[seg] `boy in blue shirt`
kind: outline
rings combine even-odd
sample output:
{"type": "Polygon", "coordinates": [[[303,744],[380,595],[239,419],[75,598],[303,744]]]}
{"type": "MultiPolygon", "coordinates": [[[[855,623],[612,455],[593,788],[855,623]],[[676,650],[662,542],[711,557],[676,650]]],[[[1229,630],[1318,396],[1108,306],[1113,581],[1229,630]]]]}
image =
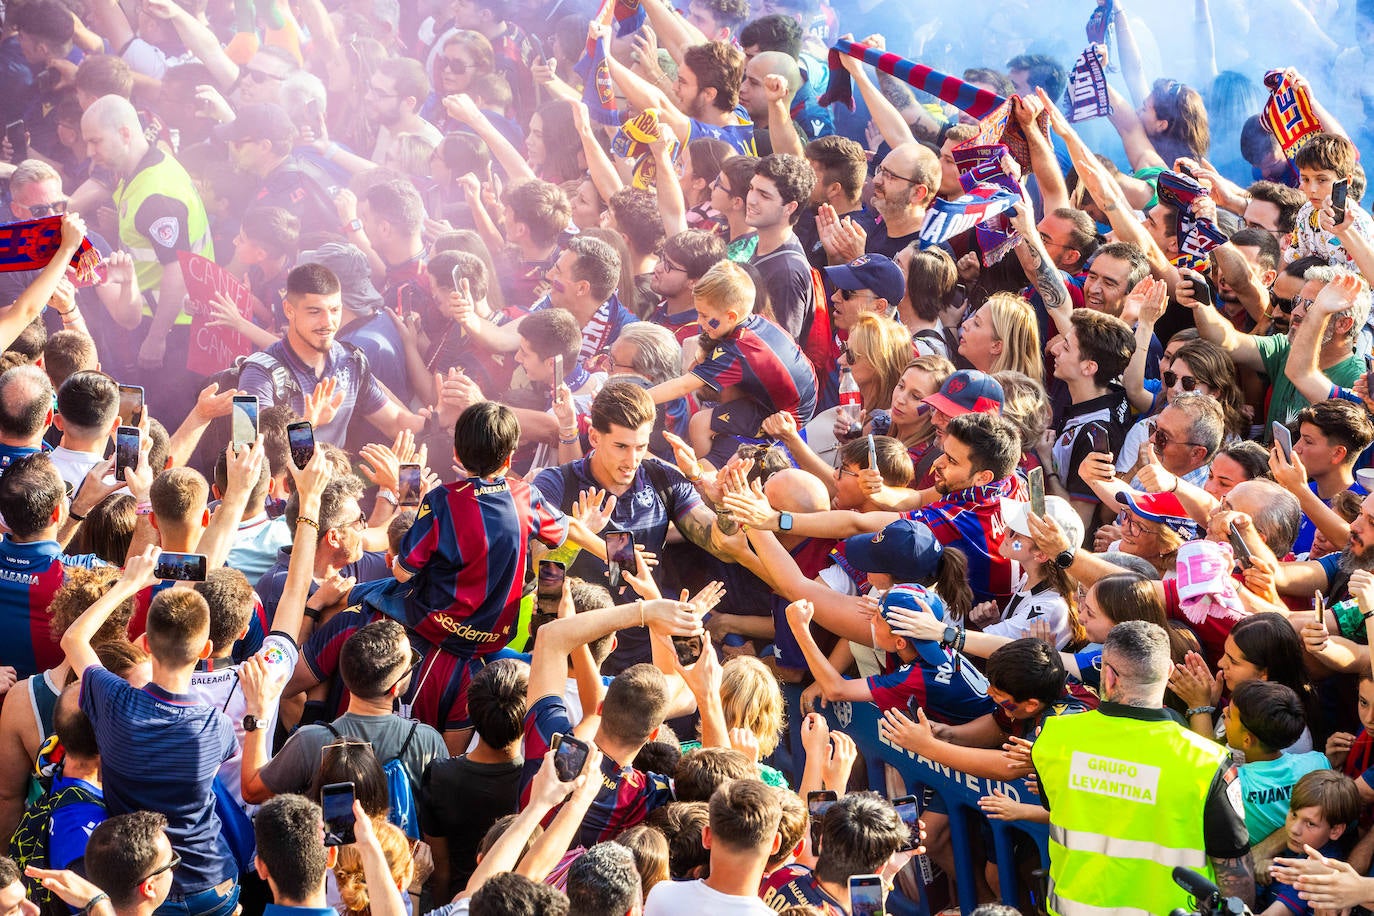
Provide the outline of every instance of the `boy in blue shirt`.
{"type": "MultiPolygon", "coordinates": [[[[1286,855],[1291,859],[1307,858],[1304,846],[1317,850],[1324,858],[1340,858],[1343,854],[1339,841],[1351,825],[1359,818],[1362,805],[1357,787],[1350,777],[1329,769],[1315,771],[1302,777],[1293,789],[1285,826],[1287,833],[1286,855]]],[[[1311,916],[1313,907],[1300,897],[1296,888],[1276,876],[1274,881],[1260,893],[1258,916],[1311,916]]],[[[1285,860],[1279,859],[1276,864],[1283,865],[1285,860]]]]}
{"type": "Polygon", "coordinates": [[[1282,826],[1294,786],[1306,773],[1331,767],[1324,753],[1314,751],[1286,755],[1281,750],[1297,741],[1305,726],[1304,710],[1296,693],[1289,687],[1274,682],[1255,680],[1240,685],[1233,690],[1231,703],[1225,712],[1227,741],[1234,752],[1242,752],[1245,762],[1238,769],[1246,825],[1252,845],[1259,843],[1282,826]]]}

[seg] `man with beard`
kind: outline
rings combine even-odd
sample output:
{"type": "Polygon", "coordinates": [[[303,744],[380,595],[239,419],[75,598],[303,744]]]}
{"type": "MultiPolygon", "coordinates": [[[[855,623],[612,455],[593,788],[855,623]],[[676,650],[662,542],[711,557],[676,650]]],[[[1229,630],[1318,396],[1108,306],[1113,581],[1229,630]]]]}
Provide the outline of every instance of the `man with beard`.
{"type": "MultiPolygon", "coordinates": [[[[1374,551],[1374,494],[1363,499],[1358,516],[1351,522],[1349,543],[1339,552],[1329,554],[1315,561],[1275,563],[1274,583],[1282,595],[1311,596],[1314,591],[1321,591],[1331,612],[1328,630],[1355,655],[1348,670],[1359,670],[1370,663],[1365,616],[1374,606],[1374,551]]],[[[1260,558],[1275,562],[1261,553],[1260,558]]]]}
{"type": "MultiPolygon", "coordinates": [[[[1299,330],[1311,305],[1327,284],[1348,272],[1338,268],[1317,266],[1304,273],[1305,282],[1295,299],[1288,333],[1259,336],[1239,332],[1213,305],[1201,303],[1186,294],[1180,294],[1180,304],[1193,309],[1198,330],[1203,338],[1218,344],[1230,354],[1238,369],[1265,373],[1274,383],[1264,430],[1267,440],[1273,422],[1289,423],[1310,402],[1286,375],[1286,366],[1299,330]]],[[[1317,367],[1337,386],[1351,388],[1364,371],[1364,365],[1354,351],[1354,344],[1370,312],[1370,295],[1366,289],[1345,309],[1333,315],[1323,335],[1317,355],[1317,367]]]]}
{"type": "MultiPolygon", "coordinates": [[[[744,71],[744,54],[726,42],[711,41],[685,48],[671,94],[642,78],[618,62],[612,54],[607,56],[611,79],[624,94],[630,107],[636,110],[657,109],[661,122],[669,126],[684,145],[705,136],[726,141],[742,155],[756,155],[753,133],[754,126],[738,103],[744,71]]],[[[609,26],[593,24],[593,29],[609,38],[609,26]]]]}
{"type": "Polygon", "coordinates": [[[261,409],[287,399],[298,416],[305,414],[307,392],[314,398],[319,384],[332,381],[332,398],[339,406],[331,421],[314,426],[317,441],[340,445],[345,441],[349,424],[356,412],[388,436],[394,436],[402,429],[423,432],[426,420],[408,410],[376,381],[362,352],[335,339],[342,317],[341,289],[337,276],[320,264],[303,264],[289,272],[283,308],[287,324],[286,337],[259,353],[250,356],[243,366],[238,387],[244,394],[257,395],[261,409]]]}
{"type": "Polygon", "coordinates": [[[873,183],[872,205],[881,218],[879,225],[868,236],[865,246],[867,253],[878,253],[895,260],[898,252],[916,241],[928,204],[934,197],[941,178],[940,162],[934,153],[919,143],[912,142],[899,145],[889,152],[877,169],[873,183]]]}
{"type": "Polygon", "coordinates": [[[1015,469],[1021,454],[1020,438],[1013,424],[995,413],[971,413],[951,418],[945,432],[944,453],[934,464],[935,487],[918,491],[883,486],[869,497],[893,511],[860,512],[848,510],[802,513],[778,512],[763,499],[747,493],[727,495],[724,501],[739,524],[807,537],[848,537],[865,533],[876,534],[903,517],[926,524],[942,545],[962,549],[969,559],[969,579],[977,602],[990,600],[1005,601],[1014,591],[1013,561],[999,555],[1006,527],[1001,514],[1001,497],[1023,498],[1015,469]]]}
{"type": "Polygon", "coordinates": [[[419,108],[429,93],[430,87],[422,64],[412,58],[396,57],[382,62],[371,76],[365,98],[367,112],[379,126],[377,141],[370,158],[373,163],[385,162],[395,137],[404,133],[417,134],[436,147],[443,139],[442,133],[432,124],[419,115],[419,108]]]}

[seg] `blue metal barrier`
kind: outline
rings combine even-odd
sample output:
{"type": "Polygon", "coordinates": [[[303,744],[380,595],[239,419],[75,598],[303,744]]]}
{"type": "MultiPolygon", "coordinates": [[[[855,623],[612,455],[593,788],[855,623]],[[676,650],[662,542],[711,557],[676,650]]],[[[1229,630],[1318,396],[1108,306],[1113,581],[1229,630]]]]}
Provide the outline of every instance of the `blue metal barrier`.
{"type": "MultiPolygon", "coordinates": [[[[1016,800],[1034,803],[1037,799],[1023,779],[1006,782],[985,779],[960,772],[883,741],[878,732],[879,710],[873,703],[831,703],[824,711],[830,726],[842,730],[854,740],[867,768],[869,786],[882,793],[886,783],[883,763],[892,766],[905,782],[908,792],[919,794],[918,787],[927,786],[942,799],[948,813],[960,908],[965,915],[976,908],[974,844],[982,842],[979,833],[969,830],[968,815],[971,811],[983,818],[977,801],[995,789],[1016,800]]],[[[1037,844],[1042,866],[1048,868],[1048,828],[1043,824],[989,820],[994,848],[991,856],[998,866],[1000,897],[1006,905],[1018,905],[1018,875],[1013,848],[1014,830],[1027,835],[1037,844]]],[[[794,785],[799,781],[805,754],[800,742],[800,723],[806,712],[800,709],[800,688],[783,687],[792,725],[791,756],[795,768],[794,785]]]]}

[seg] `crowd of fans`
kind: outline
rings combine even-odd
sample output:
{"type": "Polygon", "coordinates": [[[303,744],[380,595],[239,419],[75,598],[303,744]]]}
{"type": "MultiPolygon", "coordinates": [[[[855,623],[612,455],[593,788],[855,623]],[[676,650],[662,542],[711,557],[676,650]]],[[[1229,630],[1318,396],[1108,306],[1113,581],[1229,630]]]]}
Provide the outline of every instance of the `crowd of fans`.
{"type": "Polygon", "coordinates": [[[487,914],[915,913],[973,899],[984,913],[1165,913],[1189,900],[1168,869],[1188,867],[1266,916],[1374,908],[1374,340],[1374,221],[1363,207],[1374,98],[1366,77],[1374,3],[1158,4],[933,3],[701,0],[6,0],[0,51],[0,177],[11,216],[0,258],[0,743],[0,915],[487,914]],[[858,749],[881,741],[990,790],[969,825],[909,766],[872,785],[858,749]],[[858,736],[822,711],[845,702],[877,705],[877,733],[858,736]],[[999,873],[989,820],[1023,828],[1012,851],[1020,881],[999,873]],[[1079,77],[1101,72],[1100,105],[1085,114],[1079,77]]]}

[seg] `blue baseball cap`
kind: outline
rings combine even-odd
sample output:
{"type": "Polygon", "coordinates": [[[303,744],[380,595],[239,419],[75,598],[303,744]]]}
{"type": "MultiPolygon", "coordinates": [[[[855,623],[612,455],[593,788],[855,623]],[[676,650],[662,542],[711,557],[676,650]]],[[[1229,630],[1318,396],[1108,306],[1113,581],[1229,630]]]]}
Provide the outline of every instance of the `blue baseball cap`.
{"type": "Polygon", "coordinates": [[[851,536],[844,541],[844,558],[861,571],[888,574],[905,581],[934,578],[944,548],[926,524],[911,519],[903,518],[889,524],[878,533],[851,536]]]}
{"type": "MultiPolygon", "coordinates": [[[[890,622],[888,612],[893,608],[918,612],[927,609],[941,622],[947,620],[947,609],[942,599],[934,590],[914,583],[895,586],[886,593],[880,603],[880,614],[890,622]]],[[[917,652],[924,663],[936,667],[949,663],[953,656],[951,650],[946,650],[937,640],[920,640],[904,637],[917,652]]]]}
{"type": "Polygon", "coordinates": [[[869,253],[861,256],[843,265],[828,266],[823,269],[828,280],[839,289],[850,290],[868,289],[894,309],[906,293],[906,282],[901,269],[885,255],[869,253]]]}

